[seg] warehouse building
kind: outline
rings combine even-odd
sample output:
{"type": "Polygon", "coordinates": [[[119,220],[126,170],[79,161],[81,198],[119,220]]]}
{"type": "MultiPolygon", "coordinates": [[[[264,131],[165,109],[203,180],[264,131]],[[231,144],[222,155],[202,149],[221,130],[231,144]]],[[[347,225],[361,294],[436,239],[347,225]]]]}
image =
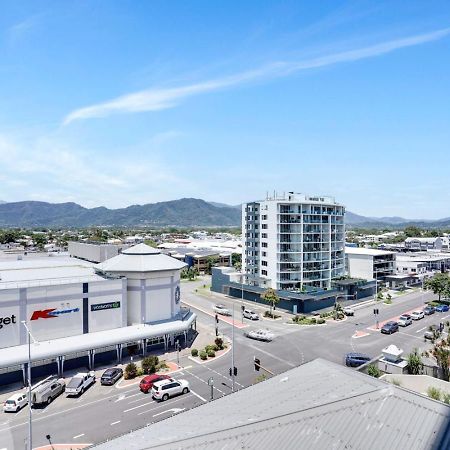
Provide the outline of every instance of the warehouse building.
{"type": "Polygon", "coordinates": [[[149,346],[156,344],[169,348],[178,339],[186,341],[190,330],[195,324],[196,315],[181,307],[179,282],[181,270],[185,264],[144,244],[139,244],[100,264],[95,265],[68,257],[42,257],[0,261],[0,383],[12,382],[25,374],[28,358],[27,331],[22,321],[26,322],[31,334],[31,353],[33,376],[56,372],[61,376],[65,368],[85,365],[91,368],[99,361],[114,358],[120,361],[130,347],[145,354],[149,346]]]}

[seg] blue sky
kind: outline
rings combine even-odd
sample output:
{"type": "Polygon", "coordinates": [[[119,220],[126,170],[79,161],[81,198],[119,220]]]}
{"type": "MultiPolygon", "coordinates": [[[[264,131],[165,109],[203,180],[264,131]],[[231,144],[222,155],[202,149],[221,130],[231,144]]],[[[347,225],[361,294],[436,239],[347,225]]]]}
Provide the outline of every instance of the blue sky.
{"type": "Polygon", "coordinates": [[[264,197],[267,191],[293,191],[314,194],[330,194],[354,212],[375,216],[401,215],[410,218],[437,218],[450,216],[448,182],[450,146],[450,5],[448,1],[246,1],[75,1],[2,1],[0,20],[0,199],[8,201],[37,200],[56,202],[74,201],[83,205],[116,207],[190,197],[235,204],[264,197]]]}

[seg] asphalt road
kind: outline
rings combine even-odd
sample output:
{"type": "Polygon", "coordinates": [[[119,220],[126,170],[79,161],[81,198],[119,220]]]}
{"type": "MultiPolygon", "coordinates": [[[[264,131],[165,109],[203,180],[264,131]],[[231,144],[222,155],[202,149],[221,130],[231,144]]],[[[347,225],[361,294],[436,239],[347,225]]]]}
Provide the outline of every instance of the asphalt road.
{"type": "MultiPolygon", "coordinates": [[[[355,316],[340,322],[332,322],[319,326],[302,326],[287,323],[289,316],[284,314],[281,320],[241,321],[240,300],[209,294],[206,290],[192,291],[204,282],[182,283],[182,298],[196,313],[203,330],[213,334],[215,325],[213,304],[221,302],[231,309],[235,306],[234,358],[238,373],[235,382],[235,389],[242,389],[254,383],[257,376],[264,373],[269,377],[271,373],[278,374],[316,358],[321,357],[342,364],[345,353],[352,351],[367,353],[372,356],[378,356],[384,347],[392,343],[404,349],[405,355],[415,347],[424,350],[430,348],[430,344],[424,342],[423,333],[428,326],[450,317],[448,313],[438,313],[416,322],[392,335],[383,335],[376,329],[372,305],[357,310],[355,316]],[[269,328],[274,334],[276,339],[268,343],[250,340],[243,335],[247,329],[269,328]],[[266,371],[254,372],[254,356],[259,358],[266,371]]],[[[126,387],[105,387],[97,383],[79,398],[67,398],[63,395],[56,399],[50,406],[33,411],[33,443],[35,447],[47,444],[46,435],[50,433],[53,443],[94,443],[106,440],[204,403],[210,401],[211,391],[208,381],[212,376],[214,383],[214,399],[232,392],[232,380],[229,375],[231,364],[231,351],[226,354],[203,365],[198,364],[186,356],[179,359],[183,369],[174,377],[189,380],[191,393],[159,403],[139,391],[137,384],[126,387]]],[[[27,436],[28,407],[16,414],[0,413],[0,450],[24,449],[27,436]]],[[[430,299],[430,295],[418,292],[395,298],[392,305],[378,304],[380,322],[394,318],[404,312],[423,307],[425,300],[430,299]]],[[[232,338],[232,319],[222,316],[219,325],[219,333],[232,338]]],[[[266,308],[260,305],[251,305],[253,310],[262,313],[266,308]]],[[[6,393],[0,397],[0,402],[8,397],[6,393]]]]}

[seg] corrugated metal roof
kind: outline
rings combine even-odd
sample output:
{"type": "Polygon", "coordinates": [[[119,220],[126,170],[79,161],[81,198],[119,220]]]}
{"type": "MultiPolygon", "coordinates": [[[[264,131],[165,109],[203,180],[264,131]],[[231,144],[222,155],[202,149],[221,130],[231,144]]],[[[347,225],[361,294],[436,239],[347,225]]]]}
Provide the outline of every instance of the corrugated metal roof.
{"type": "Polygon", "coordinates": [[[450,448],[449,429],[450,408],[443,404],[336,364],[318,359],[268,380],[129,434],[95,447],[99,450],[140,449],[239,449],[350,449],[441,449],[450,448]]]}

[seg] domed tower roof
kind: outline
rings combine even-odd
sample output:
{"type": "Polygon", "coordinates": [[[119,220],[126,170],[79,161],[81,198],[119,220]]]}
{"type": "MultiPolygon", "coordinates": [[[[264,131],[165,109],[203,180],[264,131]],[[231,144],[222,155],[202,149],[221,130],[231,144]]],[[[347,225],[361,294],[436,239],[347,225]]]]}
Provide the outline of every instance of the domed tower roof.
{"type": "Polygon", "coordinates": [[[172,257],[161,253],[160,250],[149,246],[145,244],[139,244],[125,250],[120,254],[97,265],[96,268],[104,272],[114,273],[141,272],[141,273],[174,270],[180,270],[187,266],[187,264],[172,257]]]}

